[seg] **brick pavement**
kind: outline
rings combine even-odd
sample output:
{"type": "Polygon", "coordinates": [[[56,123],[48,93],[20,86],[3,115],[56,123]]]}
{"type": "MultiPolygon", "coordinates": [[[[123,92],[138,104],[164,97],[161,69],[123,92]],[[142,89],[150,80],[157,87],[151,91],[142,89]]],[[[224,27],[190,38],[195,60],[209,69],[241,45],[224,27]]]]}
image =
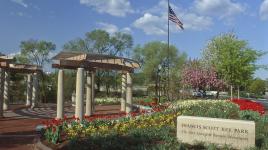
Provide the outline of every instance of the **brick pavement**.
{"type": "MultiPolygon", "coordinates": [[[[34,109],[27,108],[21,105],[12,105],[10,110],[4,112],[4,118],[0,118],[0,150],[28,150],[35,149],[34,146],[35,138],[38,136],[35,131],[35,127],[43,121],[49,119],[55,118],[56,114],[56,104],[43,104],[38,107],[34,109]]],[[[96,114],[114,114],[119,112],[120,105],[110,105],[106,106],[96,106],[96,114]]],[[[68,104],[64,109],[66,113],[65,114],[70,117],[74,115],[74,107],[68,104]]]]}

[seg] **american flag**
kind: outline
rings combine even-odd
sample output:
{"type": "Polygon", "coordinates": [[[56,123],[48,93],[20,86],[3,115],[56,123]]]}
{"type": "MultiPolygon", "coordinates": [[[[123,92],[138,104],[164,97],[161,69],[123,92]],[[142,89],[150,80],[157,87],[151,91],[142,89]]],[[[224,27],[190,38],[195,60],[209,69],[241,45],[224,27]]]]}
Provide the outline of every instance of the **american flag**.
{"type": "Polygon", "coordinates": [[[169,16],[168,16],[170,21],[174,22],[175,24],[179,26],[183,31],[184,27],[183,29],[183,23],[179,20],[174,12],[170,6],[169,7],[169,16]]]}

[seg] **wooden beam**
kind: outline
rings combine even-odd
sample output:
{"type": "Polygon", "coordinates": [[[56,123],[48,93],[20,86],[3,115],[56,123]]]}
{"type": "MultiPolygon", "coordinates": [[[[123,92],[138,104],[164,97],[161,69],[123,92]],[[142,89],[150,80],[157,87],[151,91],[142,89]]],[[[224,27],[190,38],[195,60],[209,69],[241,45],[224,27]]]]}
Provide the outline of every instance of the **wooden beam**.
{"type": "Polygon", "coordinates": [[[105,70],[122,70],[130,72],[133,72],[134,70],[133,68],[126,66],[124,66],[116,64],[112,64],[100,62],[95,62],[83,61],[65,60],[60,60],[52,64],[52,68],[70,69],[84,68],[88,70],[98,69],[105,70]]]}
{"type": "Polygon", "coordinates": [[[7,62],[0,62],[0,67],[3,68],[4,68],[11,72],[18,73],[29,73],[42,72],[42,71],[41,67],[36,65],[20,64],[10,64],[7,62]]]}

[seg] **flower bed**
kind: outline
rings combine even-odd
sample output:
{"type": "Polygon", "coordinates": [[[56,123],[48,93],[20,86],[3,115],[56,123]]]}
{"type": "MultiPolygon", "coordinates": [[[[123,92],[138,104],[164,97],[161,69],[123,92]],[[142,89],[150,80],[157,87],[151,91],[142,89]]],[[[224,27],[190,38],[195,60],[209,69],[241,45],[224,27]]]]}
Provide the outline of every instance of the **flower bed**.
{"type": "Polygon", "coordinates": [[[146,98],[148,99],[140,100],[138,102],[139,105],[151,107],[154,112],[157,112],[165,110],[168,106],[167,104],[162,104],[158,103],[158,99],[156,98],[146,98]]]}
{"type": "Polygon", "coordinates": [[[159,128],[165,125],[169,125],[175,127],[175,119],[178,114],[172,113],[156,113],[153,115],[149,115],[144,114],[140,115],[140,113],[132,113],[131,116],[133,118],[127,117],[123,118],[123,115],[113,115],[113,117],[105,117],[101,116],[97,118],[95,117],[88,117],[84,119],[86,120],[80,121],[74,118],[65,118],[62,120],[56,120],[54,119],[50,121],[42,122],[45,124],[46,128],[43,134],[46,140],[54,144],[61,143],[66,140],[73,139],[81,138],[98,134],[104,135],[108,134],[113,131],[123,135],[130,129],[154,127],[159,128]],[[111,120],[120,117],[122,117],[117,120],[111,120]],[[135,118],[138,114],[139,116],[135,118]]]}
{"type": "Polygon", "coordinates": [[[192,100],[188,101],[179,101],[170,106],[167,110],[150,114],[133,112],[132,117],[126,117],[125,114],[115,115],[107,117],[99,115],[99,116],[88,117],[84,120],[79,122],[73,118],[67,118],[59,121],[53,120],[52,125],[48,124],[46,129],[44,130],[43,134],[46,140],[52,143],[62,143],[68,141],[67,147],[73,149],[153,149],[205,149],[213,147],[215,149],[219,149],[214,145],[203,145],[205,144],[190,145],[184,144],[177,141],[176,134],[176,119],[178,115],[187,115],[207,117],[252,120],[256,122],[256,146],[261,149],[268,149],[268,117],[262,116],[256,112],[248,110],[241,110],[237,104],[228,100],[192,100]]]}
{"type": "Polygon", "coordinates": [[[103,97],[99,98],[95,98],[95,104],[100,105],[115,105],[120,104],[120,98],[106,97],[103,97]]]}
{"type": "Polygon", "coordinates": [[[219,118],[234,119],[238,118],[239,114],[238,113],[239,109],[238,105],[235,104],[230,102],[229,100],[187,100],[185,101],[178,101],[170,106],[171,109],[175,109],[185,115],[192,116],[199,116],[206,117],[219,118]]]}
{"type": "Polygon", "coordinates": [[[240,110],[250,110],[258,112],[262,115],[266,112],[265,111],[264,106],[260,103],[245,99],[234,99],[230,101],[232,102],[239,105],[240,106],[240,110]]]}

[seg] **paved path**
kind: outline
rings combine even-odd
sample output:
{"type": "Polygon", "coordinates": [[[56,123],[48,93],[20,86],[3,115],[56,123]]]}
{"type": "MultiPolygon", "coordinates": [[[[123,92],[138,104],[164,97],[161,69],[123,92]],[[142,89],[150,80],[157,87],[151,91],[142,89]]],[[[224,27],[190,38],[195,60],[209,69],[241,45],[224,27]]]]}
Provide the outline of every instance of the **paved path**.
{"type": "MultiPolygon", "coordinates": [[[[56,114],[56,104],[43,104],[38,107],[34,109],[27,108],[21,105],[12,105],[10,110],[4,112],[4,118],[0,118],[0,150],[28,150],[35,149],[34,146],[35,138],[38,136],[35,131],[35,127],[43,121],[49,119],[55,118],[56,114]]],[[[96,114],[118,114],[120,107],[120,105],[110,105],[106,106],[96,106],[96,114]]],[[[74,107],[69,105],[64,108],[65,113],[68,117],[72,117],[74,114],[74,107]]]]}

